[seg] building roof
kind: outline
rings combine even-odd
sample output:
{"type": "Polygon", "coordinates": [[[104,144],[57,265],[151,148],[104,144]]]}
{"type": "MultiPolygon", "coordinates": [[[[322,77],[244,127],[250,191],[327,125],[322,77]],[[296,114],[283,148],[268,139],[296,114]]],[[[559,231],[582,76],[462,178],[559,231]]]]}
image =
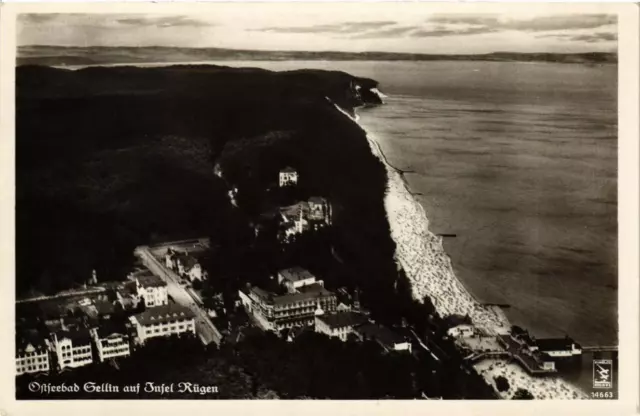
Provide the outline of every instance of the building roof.
{"type": "Polygon", "coordinates": [[[553,361],[553,358],[548,354],[543,352],[536,355],[537,356],[535,357],[539,359],[539,361],[544,362],[553,361]]]}
{"type": "Polygon", "coordinates": [[[113,314],[115,310],[114,305],[113,303],[105,300],[97,300],[93,303],[97,311],[98,315],[108,315],[113,314]]]}
{"type": "Polygon", "coordinates": [[[69,330],[65,330],[57,331],[56,334],[57,338],[59,341],[65,338],[67,338],[71,340],[73,344],[80,345],[85,345],[91,343],[91,338],[89,330],[85,328],[78,328],[80,329],[69,330]]]}
{"type": "Polygon", "coordinates": [[[270,301],[273,299],[274,296],[275,295],[258,287],[252,287],[249,292],[252,292],[259,297],[265,300],[270,301]]]}
{"type": "Polygon", "coordinates": [[[311,294],[319,296],[335,296],[335,294],[325,288],[321,284],[317,283],[312,283],[314,284],[307,285],[297,288],[300,293],[311,294]]]}
{"type": "Polygon", "coordinates": [[[280,173],[297,173],[297,171],[293,168],[288,166],[280,170],[280,173]]]}
{"type": "Polygon", "coordinates": [[[322,197],[315,196],[311,196],[308,201],[311,203],[318,204],[322,204],[326,202],[326,199],[322,197]]]}
{"type": "Polygon", "coordinates": [[[273,297],[273,302],[279,305],[283,305],[301,301],[307,301],[313,299],[323,298],[324,297],[335,296],[333,293],[327,290],[322,286],[316,283],[309,285],[298,288],[299,292],[297,293],[287,294],[273,297]]]}
{"type": "Polygon", "coordinates": [[[307,215],[309,211],[308,203],[304,201],[301,201],[297,203],[289,206],[279,208],[283,217],[296,219],[300,216],[301,212],[303,216],[307,215]]]}
{"type": "Polygon", "coordinates": [[[79,306],[79,310],[86,315],[91,318],[94,319],[98,317],[98,310],[94,304],[88,304],[90,305],[83,306],[79,306]]]}
{"type": "Polygon", "coordinates": [[[556,338],[538,339],[536,343],[540,351],[552,351],[567,350],[571,350],[573,344],[575,344],[578,349],[581,346],[572,339],[568,337],[563,338],[556,338]]]}
{"type": "Polygon", "coordinates": [[[135,315],[136,320],[142,325],[144,326],[153,324],[162,323],[179,319],[189,319],[194,318],[194,314],[188,308],[175,304],[169,304],[149,308],[140,314],[135,315]]]}
{"type": "Polygon", "coordinates": [[[46,351],[45,337],[35,329],[28,330],[21,330],[16,332],[16,355],[24,355],[25,353],[32,352],[31,349],[32,347],[34,352],[41,352],[46,351]]]}
{"type": "Polygon", "coordinates": [[[167,286],[167,283],[159,277],[155,275],[151,274],[145,274],[140,276],[136,276],[137,280],[142,287],[162,287],[167,286]]]}
{"type": "Polygon", "coordinates": [[[136,297],[137,295],[136,285],[135,282],[126,282],[117,288],[117,292],[124,298],[132,297],[136,297]]]}
{"type": "Polygon", "coordinates": [[[364,315],[354,312],[340,312],[318,316],[318,319],[322,320],[326,324],[331,328],[335,328],[352,327],[363,324],[368,322],[368,318],[364,315]]]}
{"type": "Polygon", "coordinates": [[[405,338],[383,326],[376,324],[370,323],[366,323],[354,329],[359,333],[366,339],[374,339],[382,344],[386,346],[391,347],[395,344],[406,342],[405,338]]]}
{"type": "Polygon", "coordinates": [[[252,287],[251,290],[256,296],[270,303],[278,305],[284,305],[292,303],[331,296],[335,296],[333,293],[327,290],[322,286],[316,283],[299,288],[298,287],[299,293],[290,293],[282,295],[277,295],[271,292],[269,292],[258,287],[252,287]]]}
{"type": "Polygon", "coordinates": [[[289,281],[294,282],[311,278],[316,278],[311,272],[301,267],[297,266],[288,269],[280,270],[279,273],[284,279],[289,281]]]}
{"type": "Polygon", "coordinates": [[[96,331],[99,339],[104,339],[114,334],[126,335],[127,331],[126,327],[122,324],[117,324],[112,321],[108,321],[96,328],[96,331]]]}
{"type": "Polygon", "coordinates": [[[179,260],[182,264],[185,269],[189,270],[199,263],[197,259],[195,257],[188,255],[181,255],[180,257],[179,255],[179,260]]]}

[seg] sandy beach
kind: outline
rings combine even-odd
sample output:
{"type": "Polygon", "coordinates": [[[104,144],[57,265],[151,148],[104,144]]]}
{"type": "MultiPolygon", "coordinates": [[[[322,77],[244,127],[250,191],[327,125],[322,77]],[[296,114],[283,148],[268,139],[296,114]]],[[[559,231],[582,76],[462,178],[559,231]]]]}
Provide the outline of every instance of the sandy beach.
{"type": "Polygon", "coordinates": [[[501,360],[486,359],[476,364],[474,367],[496,391],[502,399],[511,399],[516,390],[521,388],[527,390],[532,393],[535,399],[587,399],[588,397],[585,393],[562,379],[557,377],[532,377],[518,365],[501,360]],[[497,376],[503,376],[508,380],[510,387],[507,391],[501,392],[496,389],[495,380],[497,376]]]}

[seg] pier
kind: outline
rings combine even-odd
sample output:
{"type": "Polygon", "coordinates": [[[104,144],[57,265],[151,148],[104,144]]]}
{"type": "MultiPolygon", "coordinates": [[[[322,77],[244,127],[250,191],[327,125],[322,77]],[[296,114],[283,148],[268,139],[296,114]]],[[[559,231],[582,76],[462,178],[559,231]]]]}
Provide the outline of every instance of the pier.
{"type": "Polygon", "coordinates": [[[510,308],[511,306],[510,304],[502,303],[483,303],[482,305],[486,307],[495,307],[504,308],[502,309],[510,308]]]}
{"type": "Polygon", "coordinates": [[[618,346],[606,346],[597,345],[593,346],[583,346],[582,349],[583,352],[617,352],[618,350],[618,346]]]}

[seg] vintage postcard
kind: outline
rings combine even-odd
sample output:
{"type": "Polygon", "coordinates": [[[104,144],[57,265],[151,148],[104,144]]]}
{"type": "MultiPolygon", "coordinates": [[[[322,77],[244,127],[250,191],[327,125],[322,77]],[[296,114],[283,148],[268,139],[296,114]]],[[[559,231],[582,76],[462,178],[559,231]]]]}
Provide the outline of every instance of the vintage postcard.
{"type": "Polygon", "coordinates": [[[630,415],[637,404],[637,111],[638,8],[632,4],[216,3],[171,5],[10,5],[2,8],[2,125],[7,186],[2,189],[7,234],[5,244],[3,360],[5,364],[0,414],[12,415],[76,408],[110,415],[125,400],[129,409],[204,412],[259,412],[248,400],[288,400],[275,411],[387,412],[438,412],[464,404],[494,414],[505,408],[518,414],[543,409],[630,415]],[[341,401],[337,408],[310,406],[307,400],[341,401]]]}

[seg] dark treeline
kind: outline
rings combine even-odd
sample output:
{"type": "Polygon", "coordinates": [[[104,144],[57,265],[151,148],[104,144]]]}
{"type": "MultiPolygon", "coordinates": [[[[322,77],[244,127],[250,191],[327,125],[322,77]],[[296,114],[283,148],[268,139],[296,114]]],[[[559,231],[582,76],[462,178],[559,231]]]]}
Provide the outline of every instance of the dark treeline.
{"type": "Polygon", "coordinates": [[[235,70],[213,67],[194,67],[143,69],[135,68],[96,68],[73,72],[42,67],[18,67],[17,72],[16,211],[17,215],[17,292],[22,295],[30,290],[49,293],[81,283],[96,269],[100,280],[123,279],[134,246],[168,239],[221,233],[231,215],[224,182],[212,174],[214,160],[228,140],[261,134],[274,128],[296,129],[308,121],[313,108],[329,108],[325,95],[349,107],[352,99],[345,94],[352,78],[344,73],[317,73],[302,71],[280,74],[259,70],[235,70]]]}

